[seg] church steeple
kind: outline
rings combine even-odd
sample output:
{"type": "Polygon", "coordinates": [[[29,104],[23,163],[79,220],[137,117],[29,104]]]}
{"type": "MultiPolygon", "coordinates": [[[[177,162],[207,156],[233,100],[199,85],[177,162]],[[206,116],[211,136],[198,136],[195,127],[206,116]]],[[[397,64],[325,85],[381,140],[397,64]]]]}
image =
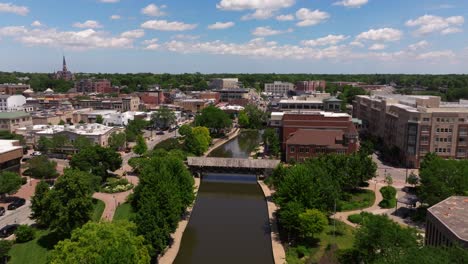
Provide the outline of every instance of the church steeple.
{"type": "Polygon", "coordinates": [[[68,71],[67,68],[65,57],[64,55],[63,58],[63,72],[67,72],[68,71]]]}

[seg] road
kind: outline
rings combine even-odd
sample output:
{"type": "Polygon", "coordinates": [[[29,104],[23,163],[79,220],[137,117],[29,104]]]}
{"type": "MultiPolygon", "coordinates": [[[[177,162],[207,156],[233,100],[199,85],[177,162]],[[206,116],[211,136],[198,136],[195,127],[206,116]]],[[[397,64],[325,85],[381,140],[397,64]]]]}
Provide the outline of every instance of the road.
{"type": "Polygon", "coordinates": [[[26,201],[26,204],[21,207],[16,209],[17,210],[8,210],[6,211],[4,216],[0,216],[0,228],[1,228],[9,224],[15,224],[13,223],[22,224],[27,224],[29,225],[34,223],[34,221],[30,219],[29,218],[29,217],[31,213],[30,205],[30,201],[26,201]]]}

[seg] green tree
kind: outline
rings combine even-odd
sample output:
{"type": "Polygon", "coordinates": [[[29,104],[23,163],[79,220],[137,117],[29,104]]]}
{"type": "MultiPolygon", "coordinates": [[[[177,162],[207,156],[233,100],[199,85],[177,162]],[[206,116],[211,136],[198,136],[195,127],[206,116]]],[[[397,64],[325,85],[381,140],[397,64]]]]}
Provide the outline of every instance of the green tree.
{"type": "Polygon", "coordinates": [[[26,171],[25,172],[27,171],[31,177],[38,179],[48,179],[55,178],[59,175],[56,169],[57,165],[58,164],[54,161],[49,160],[47,156],[43,155],[35,157],[34,157],[27,161],[27,165],[28,167],[26,171]]]}
{"type": "Polygon", "coordinates": [[[58,124],[59,125],[65,125],[66,124],[64,120],[61,119],[58,124]]]}
{"type": "Polygon", "coordinates": [[[170,127],[172,125],[176,123],[176,116],[174,111],[166,107],[160,107],[159,109],[152,114],[151,119],[152,124],[156,127],[162,129],[166,129],[170,127]]]}
{"type": "Polygon", "coordinates": [[[94,141],[93,143],[91,140],[84,136],[80,135],[74,140],[73,145],[74,148],[79,151],[79,150],[84,149],[93,145],[94,145],[94,141]]]}
{"type": "Polygon", "coordinates": [[[7,171],[5,171],[0,173],[0,197],[4,198],[6,194],[11,194],[9,195],[16,193],[20,188],[22,184],[22,181],[21,176],[15,173],[7,171]]]}
{"type": "Polygon", "coordinates": [[[0,240],[0,263],[7,263],[8,255],[9,257],[8,253],[12,247],[12,242],[7,240],[0,240]]]}
{"type": "Polygon", "coordinates": [[[288,235],[288,241],[291,236],[295,237],[299,235],[301,224],[299,216],[303,211],[304,213],[304,208],[302,204],[294,201],[290,201],[280,208],[278,215],[279,222],[281,227],[285,229],[288,235]]]}
{"type": "Polygon", "coordinates": [[[246,112],[245,111],[241,111],[239,114],[238,118],[238,122],[240,126],[241,127],[245,128],[249,127],[249,118],[246,112]]]}
{"type": "Polygon", "coordinates": [[[104,120],[102,116],[101,115],[97,115],[96,117],[96,121],[95,122],[99,124],[102,124],[104,120]]]}
{"type": "Polygon", "coordinates": [[[35,219],[37,224],[41,226],[46,226],[48,222],[49,224],[49,219],[47,219],[47,213],[48,207],[49,205],[47,204],[48,200],[46,199],[50,189],[49,190],[49,186],[45,181],[41,181],[36,185],[35,189],[35,193],[31,200],[31,219],[35,219]]]}
{"type": "Polygon", "coordinates": [[[180,135],[185,137],[192,133],[192,127],[186,124],[185,124],[181,126],[178,131],[180,135]]]}
{"type": "Polygon", "coordinates": [[[413,185],[414,186],[418,184],[419,183],[419,179],[416,174],[412,171],[411,171],[410,175],[409,175],[407,180],[409,184],[413,185]]]}
{"type": "Polygon", "coordinates": [[[71,143],[67,137],[67,136],[61,134],[57,134],[53,136],[51,140],[52,144],[51,146],[54,152],[62,152],[63,148],[71,143]]]}
{"type": "Polygon", "coordinates": [[[267,152],[274,156],[279,156],[280,152],[280,143],[279,138],[275,130],[271,128],[266,128],[263,134],[263,139],[266,149],[267,152]]]}
{"type": "Polygon", "coordinates": [[[100,223],[90,222],[72,232],[71,238],[59,242],[51,253],[50,259],[50,263],[67,263],[71,264],[78,263],[107,263],[111,264],[124,263],[141,264],[150,263],[149,247],[145,245],[143,236],[136,236],[136,226],[132,223],[126,221],[122,222],[102,222],[100,223]]]}
{"type": "Polygon", "coordinates": [[[315,234],[320,234],[325,228],[328,224],[327,216],[320,211],[316,209],[307,209],[306,211],[301,213],[298,215],[299,221],[299,227],[301,236],[305,238],[313,238],[315,234]]]}
{"type": "Polygon", "coordinates": [[[185,147],[187,151],[196,155],[199,156],[206,152],[208,150],[211,140],[211,138],[208,129],[205,127],[196,127],[192,129],[192,133],[187,136],[185,140],[185,147]]]}
{"type": "Polygon", "coordinates": [[[107,179],[108,175],[108,171],[114,171],[120,168],[122,164],[122,159],[120,154],[109,148],[105,148],[98,145],[94,145],[94,146],[83,149],[72,157],[70,161],[70,167],[76,169],[88,172],[101,178],[103,182],[107,179]]]}
{"type": "Polygon", "coordinates": [[[140,119],[136,118],[138,119],[130,120],[127,126],[125,131],[126,137],[127,142],[135,142],[136,139],[138,135],[142,135],[143,134],[142,130],[147,127],[148,123],[147,121],[140,119]]]}
{"type": "MultiPolygon", "coordinates": [[[[265,112],[259,109],[256,105],[250,104],[245,107],[245,108],[240,114],[244,113],[248,118],[248,122],[246,127],[253,129],[259,129],[263,127],[263,126],[266,121],[266,117],[265,112]]],[[[239,125],[240,123],[240,118],[239,120],[239,125]]]]}
{"type": "Polygon", "coordinates": [[[416,248],[411,248],[406,250],[400,255],[393,259],[380,258],[373,263],[380,264],[408,263],[426,263],[449,264],[464,264],[468,258],[468,251],[465,249],[458,246],[447,247],[435,247],[426,246],[422,247],[416,248]]]}
{"type": "Polygon", "coordinates": [[[41,136],[38,141],[37,145],[37,149],[42,152],[44,153],[48,153],[53,147],[53,144],[51,140],[50,139],[43,136],[41,136]]]}
{"type": "Polygon", "coordinates": [[[27,242],[33,240],[35,236],[35,229],[27,225],[19,225],[15,232],[16,240],[17,243],[22,243],[27,242]]]}
{"type": "Polygon", "coordinates": [[[194,123],[197,126],[202,126],[208,128],[212,134],[220,134],[224,130],[231,127],[232,123],[231,119],[229,117],[225,112],[218,108],[213,106],[208,106],[201,111],[201,114],[196,116],[194,123]]]}
{"type": "Polygon", "coordinates": [[[136,144],[133,149],[133,152],[139,155],[143,155],[147,150],[148,149],[147,146],[145,139],[144,140],[143,136],[139,135],[137,138],[137,140],[136,144]]]}
{"type": "Polygon", "coordinates": [[[108,142],[109,147],[115,151],[118,151],[124,149],[126,145],[126,137],[125,133],[114,133],[109,137],[108,142]]]}

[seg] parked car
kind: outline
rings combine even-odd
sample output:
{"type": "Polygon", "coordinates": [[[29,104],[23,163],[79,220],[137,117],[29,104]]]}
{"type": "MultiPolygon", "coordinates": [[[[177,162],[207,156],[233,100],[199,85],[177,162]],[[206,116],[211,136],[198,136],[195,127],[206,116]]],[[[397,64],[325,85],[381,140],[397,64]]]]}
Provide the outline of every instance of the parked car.
{"type": "Polygon", "coordinates": [[[155,134],[158,135],[164,135],[164,131],[159,131],[155,134]]]}
{"type": "Polygon", "coordinates": [[[22,162],[26,162],[32,158],[28,157],[24,157],[22,160],[22,162]]]}
{"type": "Polygon", "coordinates": [[[10,236],[15,232],[19,225],[17,224],[11,224],[13,225],[8,225],[0,229],[0,238],[6,238],[10,236]]]}
{"type": "Polygon", "coordinates": [[[43,154],[39,151],[35,151],[30,155],[33,156],[40,156],[43,154]]]}
{"type": "Polygon", "coordinates": [[[4,215],[6,210],[5,211],[5,207],[0,207],[0,216],[3,216],[4,215]]]}
{"type": "Polygon", "coordinates": [[[9,209],[7,210],[14,210],[22,206],[26,203],[26,200],[22,198],[20,198],[13,201],[13,202],[9,204],[7,208],[9,209]]]}

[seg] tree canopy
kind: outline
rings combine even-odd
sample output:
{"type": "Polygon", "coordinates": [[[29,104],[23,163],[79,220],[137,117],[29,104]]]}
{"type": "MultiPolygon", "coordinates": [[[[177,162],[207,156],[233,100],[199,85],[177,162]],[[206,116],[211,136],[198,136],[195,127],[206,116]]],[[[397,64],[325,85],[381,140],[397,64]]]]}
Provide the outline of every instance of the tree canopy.
{"type": "Polygon", "coordinates": [[[105,148],[98,145],[94,145],[84,149],[74,155],[70,161],[70,167],[76,169],[84,171],[100,177],[104,182],[108,176],[108,171],[114,171],[120,168],[122,164],[122,159],[120,154],[109,148],[105,148]]]}
{"type": "Polygon", "coordinates": [[[0,196],[3,196],[7,194],[13,194],[17,192],[20,188],[22,184],[22,181],[21,176],[15,173],[7,171],[5,171],[0,173],[0,196]]]}
{"type": "Polygon", "coordinates": [[[232,123],[231,119],[230,119],[229,115],[220,109],[214,106],[208,106],[201,111],[201,114],[196,116],[194,123],[197,126],[202,126],[208,128],[212,134],[219,134],[225,129],[231,127],[232,123]]]}
{"type": "Polygon", "coordinates": [[[266,114],[256,106],[251,104],[249,104],[239,114],[238,122],[241,127],[253,129],[259,129],[263,127],[265,122],[266,122],[266,114]]]}
{"type": "Polygon", "coordinates": [[[170,127],[172,125],[176,123],[176,117],[175,112],[167,107],[161,107],[153,113],[151,117],[151,121],[155,128],[166,129],[170,127]]]}
{"type": "Polygon", "coordinates": [[[55,178],[59,175],[56,169],[57,165],[58,164],[54,161],[49,160],[47,156],[43,155],[35,157],[34,157],[27,161],[27,165],[28,167],[26,171],[32,177],[38,179],[48,179],[55,178]]]}
{"type": "Polygon", "coordinates": [[[124,149],[126,145],[126,137],[125,133],[115,133],[115,132],[109,137],[108,142],[109,148],[113,149],[114,151],[118,151],[124,149]]]}
{"type": "Polygon", "coordinates": [[[133,149],[133,152],[139,155],[143,155],[148,149],[146,142],[142,135],[138,135],[137,138],[136,144],[133,149]]]}
{"type": "Polygon", "coordinates": [[[184,144],[187,151],[196,155],[199,156],[206,152],[208,149],[211,142],[211,139],[210,134],[207,128],[205,127],[196,127],[192,129],[192,131],[185,138],[184,144]]]}

